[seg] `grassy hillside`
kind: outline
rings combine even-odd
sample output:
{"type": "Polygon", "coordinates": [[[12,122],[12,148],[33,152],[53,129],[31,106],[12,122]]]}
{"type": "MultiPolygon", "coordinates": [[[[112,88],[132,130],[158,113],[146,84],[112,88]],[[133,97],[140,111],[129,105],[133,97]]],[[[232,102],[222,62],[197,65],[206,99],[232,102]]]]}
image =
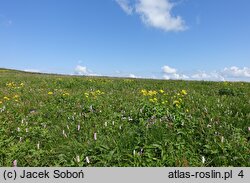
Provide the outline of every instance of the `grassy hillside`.
{"type": "Polygon", "coordinates": [[[12,166],[13,161],[17,160],[17,166],[96,166],[100,167],[107,166],[161,166],[250,166],[250,117],[250,83],[173,81],[84,77],[36,74],[10,70],[0,69],[0,166],[12,166]]]}

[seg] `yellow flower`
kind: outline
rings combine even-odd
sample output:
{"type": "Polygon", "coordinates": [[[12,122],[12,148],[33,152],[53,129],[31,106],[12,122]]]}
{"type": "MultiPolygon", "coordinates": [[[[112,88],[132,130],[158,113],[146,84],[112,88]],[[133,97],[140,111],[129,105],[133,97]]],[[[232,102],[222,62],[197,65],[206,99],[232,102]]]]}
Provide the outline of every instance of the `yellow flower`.
{"type": "Polygon", "coordinates": [[[141,93],[145,96],[147,96],[147,90],[143,89],[142,88],[141,93]]]}
{"type": "Polygon", "coordinates": [[[182,90],[181,93],[183,95],[187,95],[187,91],[186,90],[182,90]]]}
{"type": "Polygon", "coordinates": [[[151,96],[158,94],[157,93],[157,91],[154,91],[150,90],[149,92],[148,90],[148,95],[151,96]]]}
{"type": "Polygon", "coordinates": [[[11,100],[9,98],[5,96],[4,99],[7,100],[11,100]]]}
{"type": "Polygon", "coordinates": [[[1,104],[4,102],[0,101],[0,105],[1,104]]]}
{"type": "Polygon", "coordinates": [[[16,99],[19,98],[19,95],[16,95],[12,98],[16,99]]]}
{"type": "Polygon", "coordinates": [[[158,91],[162,94],[164,93],[164,90],[163,91],[162,89],[158,91]]]}
{"type": "Polygon", "coordinates": [[[63,93],[63,96],[69,96],[70,94],[66,92],[67,93],[63,93]]]}
{"type": "Polygon", "coordinates": [[[152,98],[148,100],[151,102],[156,103],[158,101],[157,98],[153,98],[152,100],[152,98]]]}
{"type": "Polygon", "coordinates": [[[177,100],[176,99],[173,103],[174,105],[179,106],[180,102],[177,100]]]}
{"type": "Polygon", "coordinates": [[[186,112],[189,112],[188,108],[187,110],[186,108],[186,112]]]}
{"type": "Polygon", "coordinates": [[[24,83],[21,83],[20,86],[23,87],[24,85],[24,83]]]}
{"type": "Polygon", "coordinates": [[[53,95],[53,92],[48,92],[48,95],[53,95]]]}

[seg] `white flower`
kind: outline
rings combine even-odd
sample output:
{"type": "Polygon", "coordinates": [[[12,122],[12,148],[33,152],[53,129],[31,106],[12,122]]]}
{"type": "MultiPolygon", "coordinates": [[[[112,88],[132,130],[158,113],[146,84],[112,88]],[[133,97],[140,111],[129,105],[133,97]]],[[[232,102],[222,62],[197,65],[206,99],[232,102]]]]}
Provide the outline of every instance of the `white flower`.
{"type": "Polygon", "coordinates": [[[77,128],[79,132],[80,130],[80,124],[78,124],[78,128],[77,128]]]}
{"type": "Polygon", "coordinates": [[[80,160],[80,157],[78,156],[77,155],[76,160],[79,164],[80,160]]]}
{"type": "Polygon", "coordinates": [[[133,150],[133,154],[135,157],[136,152],[137,151],[133,150]]]}
{"type": "Polygon", "coordinates": [[[94,133],[94,139],[96,142],[97,138],[97,133],[94,133]]]}
{"type": "Polygon", "coordinates": [[[63,135],[66,139],[67,137],[67,136],[65,132],[65,130],[63,130],[63,135]]]}
{"type": "Polygon", "coordinates": [[[222,135],[221,139],[221,143],[224,143],[224,137],[222,135]]]}
{"type": "Polygon", "coordinates": [[[20,132],[20,128],[18,126],[17,131],[20,132]]]}
{"type": "Polygon", "coordinates": [[[40,142],[38,142],[37,147],[38,151],[40,148],[40,142]]]}
{"type": "Polygon", "coordinates": [[[88,157],[87,155],[86,160],[86,161],[89,165],[90,161],[88,157]]]}
{"type": "Polygon", "coordinates": [[[28,128],[26,128],[26,133],[28,133],[28,128]]]}
{"type": "Polygon", "coordinates": [[[105,126],[106,128],[108,124],[106,123],[108,122],[105,122],[105,126]]]}
{"type": "Polygon", "coordinates": [[[70,129],[68,125],[67,126],[68,131],[70,129]]]}
{"type": "Polygon", "coordinates": [[[13,167],[17,167],[17,160],[14,160],[13,163],[13,167]]]}
{"type": "Polygon", "coordinates": [[[248,127],[248,131],[250,132],[250,127],[248,127]]]}
{"type": "Polygon", "coordinates": [[[206,161],[204,156],[202,156],[202,162],[204,165],[205,161],[206,161]]]}

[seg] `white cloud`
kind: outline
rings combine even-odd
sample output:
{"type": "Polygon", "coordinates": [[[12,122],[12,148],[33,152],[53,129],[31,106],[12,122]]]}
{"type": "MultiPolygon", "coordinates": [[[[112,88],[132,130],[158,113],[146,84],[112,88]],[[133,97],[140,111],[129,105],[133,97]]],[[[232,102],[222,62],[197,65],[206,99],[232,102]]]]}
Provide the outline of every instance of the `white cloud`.
{"type": "Polygon", "coordinates": [[[169,31],[183,31],[187,29],[187,25],[186,27],[185,22],[180,16],[176,16],[172,15],[172,9],[174,8],[175,4],[171,3],[170,0],[137,0],[133,1],[133,5],[130,5],[130,1],[128,0],[116,0],[116,1],[124,11],[128,14],[137,13],[140,17],[143,23],[149,26],[163,30],[168,32],[169,31]]]}
{"type": "Polygon", "coordinates": [[[133,74],[129,74],[129,77],[131,78],[135,78],[137,77],[133,74]]]}
{"type": "Polygon", "coordinates": [[[35,69],[26,69],[23,71],[27,72],[31,72],[38,73],[42,71],[35,69]]]}
{"type": "Polygon", "coordinates": [[[136,6],[136,11],[140,16],[143,22],[147,25],[164,30],[165,31],[183,31],[187,29],[187,28],[183,19],[179,16],[173,16],[171,11],[174,6],[175,5],[168,0],[138,0],[138,2],[136,6]]]}
{"type": "Polygon", "coordinates": [[[166,74],[174,74],[178,71],[174,68],[172,68],[166,65],[162,67],[163,72],[166,74]]]}
{"type": "Polygon", "coordinates": [[[101,75],[94,73],[92,73],[94,72],[90,70],[85,66],[77,65],[75,69],[75,72],[73,72],[77,75],[81,75],[92,76],[101,76],[101,75]]]}
{"type": "Polygon", "coordinates": [[[240,78],[240,77],[243,78],[250,78],[250,68],[247,67],[241,68],[234,66],[233,66],[229,68],[225,68],[222,72],[223,75],[227,77],[240,78]]]}
{"type": "Polygon", "coordinates": [[[128,77],[131,78],[141,78],[141,76],[138,76],[134,74],[129,74],[128,77]]]}
{"type": "Polygon", "coordinates": [[[178,80],[184,80],[189,79],[189,76],[183,74],[179,74],[176,73],[172,74],[165,74],[164,73],[163,78],[167,80],[171,79],[178,80]]]}
{"type": "Polygon", "coordinates": [[[220,71],[215,71],[208,73],[203,71],[203,72],[201,71],[192,75],[191,78],[197,80],[203,80],[220,81],[250,81],[250,68],[246,67],[241,68],[234,66],[231,67],[227,67],[220,71]]]}
{"type": "Polygon", "coordinates": [[[179,74],[177,71],[177,69],[173,68],[172,68],[169,66],[166,65],[162,67],[163,74],[164,72],[163,78],[167,80],[171,79],[175,79],[179,80],[184,79],[182,80],[189,79],[189,76],[183,74],[179,74]]]}
{"type": "Polygon", "coordinates": [[[221,72],[215,71],[208,73],[207,73],[203,71],[199,71],[199,72],[192,75],[191,78],[195,80],[201,80],[216,81],[223,81],[226,79],[219,73],[221,72]]]}
{"type": "Polygon", "coordinates": [[[194,74],[190,77],[193,79],[201,80],[210,78],[210,76],[205,72],[201,72],[194,74]]]}
{"type": "Polygon", "coordinates": [[[75,73],[79,75],[88,75],[89,71],[88,73],[87,67],[83,66],[77,65],[75,69],[75,73]]]}
{"type": "Polygon", "coordinates": [[[129,1],[127,0],[116,0],[116,1],[123,10],[123,11],[129,15],[131,15],[133,12],[133,7],[129,5],[129,1]]]}

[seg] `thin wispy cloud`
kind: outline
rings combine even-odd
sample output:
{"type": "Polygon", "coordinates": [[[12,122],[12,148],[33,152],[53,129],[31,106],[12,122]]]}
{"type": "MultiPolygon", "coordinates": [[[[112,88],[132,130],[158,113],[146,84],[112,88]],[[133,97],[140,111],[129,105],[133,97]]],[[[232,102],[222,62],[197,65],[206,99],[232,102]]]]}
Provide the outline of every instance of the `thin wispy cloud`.
{"type": "Polygon", "coordinates": [[[240,68],[235,66],[229,67],[224,68],[224,69],[212,71],[210,72],[202,71],[198,71],[191,74],[187,74],[179,73],[177,69],[166,65],[161,68],[162,72],[163,73],[162,78],[168,80],[172,79],[175,80],[193,80],[216,81],[245,81],[249,82],[250,80],[250,68],[246,67],[240,68]]]}
{"type": "Polygon", "coordinates": [[[116,0],[116,1],[120,7],[121,7],[123,11],[129,15],[131,15],[133,12],[133,7],[131,6],[130,5],[128,0],[116,0]]]}
{"type": "Polygon", "coordinates": [[[197,73],[193,74],[190,78],[194,80],[200,80],[215,81],[225,81],[225,79],[220,72],[216,71],[215,71],[208,73],[204,71],[198,71],[197,73]]]}
{"type": "Polygon", "coordinates": [[[177,16],[173,15],[172,11],[173,9],[176,5],[168,0],[135,0],[131,2],[132,1],[126,0],[116,0],[116,1],[124,11],[125,12],[130,15],[134,13],[140,16],[141,20],[145,25],[159,29],[168,32],[172,31],[176,32],[181,31],[185,31],[187,28],[185,22],[182,17],[177,15],[177,16]]]}
{"type": "Polygon", "coordinates": [[[13,23],[13,21],[12,20],[8,18],[3,15],[0,15],[0,26],[7,27],[11,26],[13,23]]]}

